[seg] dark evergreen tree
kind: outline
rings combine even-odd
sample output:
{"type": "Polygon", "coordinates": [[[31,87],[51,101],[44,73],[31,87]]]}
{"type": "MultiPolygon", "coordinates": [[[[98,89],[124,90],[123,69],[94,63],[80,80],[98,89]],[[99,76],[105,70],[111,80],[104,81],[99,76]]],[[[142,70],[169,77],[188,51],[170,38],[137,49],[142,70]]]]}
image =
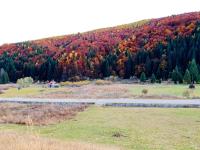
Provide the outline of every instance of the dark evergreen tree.
{"type": "Polygon", "coordinates": [[[176,85],[179,81],[179,83],[182,83],[183,78],[181,73],[179,71],[177,65],[176,68],[173,70],[172,75],[172,79],[176,85]]]}
{"type": "Polygon", "coordinates": [[[172,82],[173,80],[176,85],[178,80],[177,73],[174,69],[172,72],[172,82]]]}
{"type": "Polygon", "coordinates": [[[154,72],[151,77],[151,83],[155,83],[156,82],[156,78],[154,72]]]}
{"type": "Polygon", "coordinates": [[[191,77],[190,73],[188,69],[186,69],[183,79],[184,83],[190,84],[191,82],[191,77]]]}
{"type": "Polygon", "coordinates": [[[146,57],[145,66],[145,71],[147,76],[149,77],[151,74],[152,70],[151,65],[151,61],[149,56],[146,57]]]}
{"type": "Polygon", "coordinates": [[[196,81],[197,81],[199,73],[197,65],[195,59],[194,59],[190,62],[189,67],[189,69],[191,77],[191,80],[194,85],[195,80],[196,81]]]}
{"type": "MultiPolygon", "coordinates": [[[[10,80],[14,82],[15,80],[16,82],[17,77],[16,72],[16,68],[13,60],[12,57],[8,56],[9,55],[5,52],[4,51],[3,55],[0,56],[0,67],[5,69],[5,70],[8,74],[10,78],[10,80]]],[[[19,69],[23,70],[23,66],[22,68],[19,69]]]]}
{"type": "Polygon", "coordinates": [[[102,63],[101,67],[101,71],[103,75],[103,77],[107,77],[111,75],[109,62],[108,61],[106,57],[102,63]]]}
{"type": "Polygon", "coordinates": [[[144,72],[142,72],[140,78],[140,82],[146,82],[146,76],[144,72]]]}
{"type": "Polygon", "coordinates": [[[5,84],[9,82],[9,77],[6,71],[2,68],[0,70],[0,84],[5,84]]]}
{"type": "Polygon", "coordinates": [[[127,53],[127,61],[125,63],[125,78],[130,78],[130,75],[131,77],[134,73],[134,62],[133,62],[131,54],[128,52],[127,53]]]}
{"type": "Polygon", "coordinates": [[[158,68],[156,74],[157,79],[161,79],[162,76],[160,67],[158,65],[158,68]]]}

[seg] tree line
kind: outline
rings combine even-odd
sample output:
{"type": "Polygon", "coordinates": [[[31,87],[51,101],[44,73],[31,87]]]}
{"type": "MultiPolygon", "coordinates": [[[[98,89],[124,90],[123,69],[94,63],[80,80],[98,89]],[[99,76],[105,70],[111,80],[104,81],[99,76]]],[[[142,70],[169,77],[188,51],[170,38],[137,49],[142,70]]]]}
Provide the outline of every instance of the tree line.
{"type": "Polygon", "coordinates": [[[92,78],[104,78],[112,75],[127,79],[133,76],[135,76],[143,81],[149,78],[152,82],[156,81],[160,82],[164,80],[172,79],[176,83],[194,83],[198,83],[200,79],[200,24],[198,21],[195,28],[190,35],[178,35],[174,38],[169,36],[165,38],[168,43],[158,42],[156,46],[149,50],[146,50],[142,42],[139,50],[135,52],[131,51],[128,47],[124,50],[120,49],[118,45],[109,46],[105,44],[105,50],[99,50],[89,47],[88,50],[78,54],[75,50],[68,53],[57,53],[54,51],[50,51],[48,47],[39,46],[30,42],[17,43],[14,47],[14,51],[12,48],[7,48],[11,51],[4,51],[0,56],[0,64],[1,72],[0,80],[4,80],[5,77],[10,79],[6,81],[16,82],[18,78],[31,77],[35,80],[45,81],[53,79],[57,81],[71,80],[75,77],[79,77],[75,79],[83,79],[87,77],[92,78]]]}

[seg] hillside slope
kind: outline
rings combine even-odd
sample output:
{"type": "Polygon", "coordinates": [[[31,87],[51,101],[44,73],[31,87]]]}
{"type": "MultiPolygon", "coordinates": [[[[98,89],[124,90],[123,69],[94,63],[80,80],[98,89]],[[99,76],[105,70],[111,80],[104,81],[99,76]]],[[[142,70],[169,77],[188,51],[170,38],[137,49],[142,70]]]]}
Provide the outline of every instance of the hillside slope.
{"type": "Polygon", "coordinates": [[[143,71],[149,77],[154,73],[158,79],[166,79],[170,77],[170,73],[176,68],[183,74],[187,68],[189,63],[192,59],[196,59],[197,64],[200,64],[200,12],[192,12],[179,15],[161,18],[157,19],[145,20],[132,24],[96,30],[88,32],[56,37],[18,43],[1,45],[0,50],[0,68],[3,68],[7,71],[11,81],[16,81],[16,79],[26,76],[31,76],[37,80],[49,80],[54,79],[59,81],[62,80],[72,80],[75,76],[80,79],[85,77],[96,78],[100,78],[112,75],[116,75],[124,78],[128,78],[134,75],[139,77],[143,71]]]}

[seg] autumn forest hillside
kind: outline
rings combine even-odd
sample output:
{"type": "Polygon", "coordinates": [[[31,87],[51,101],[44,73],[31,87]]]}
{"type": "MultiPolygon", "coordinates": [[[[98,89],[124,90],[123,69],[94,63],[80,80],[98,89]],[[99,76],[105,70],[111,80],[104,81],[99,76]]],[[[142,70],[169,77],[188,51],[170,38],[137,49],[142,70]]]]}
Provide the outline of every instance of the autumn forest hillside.
{"type": "MultiPolygon", "coordinates": [[[[193,62],[193,68],[196,68],[199,73],[200,69],[200,12],[191,12],[193,13],[188,13],[155,19],[144,20],[134,23],[108,28],[100,29],[83,33],[69,35],[49,38],[39,40],[0,45],[0,68],[3,68],[8,74],[10,81],[14,82],[18,79],[23,77],[30,76],[37,80],[44,81],[53,79],[57,81],[70,80],[89,78],[94,79],[107,77],[112,75],[121,77],[122,78],[129,78],[132,76],[140,77],[143,72],[148,79],[154,75],[156,79],[166,80],[173,77],[173,74],[179,74],[176,76],[184,76],[185,72],[192,69],[190,69],[193,62]]],[[[189,73],[196,82],[199,77],[191,72],[189,73]]]]}

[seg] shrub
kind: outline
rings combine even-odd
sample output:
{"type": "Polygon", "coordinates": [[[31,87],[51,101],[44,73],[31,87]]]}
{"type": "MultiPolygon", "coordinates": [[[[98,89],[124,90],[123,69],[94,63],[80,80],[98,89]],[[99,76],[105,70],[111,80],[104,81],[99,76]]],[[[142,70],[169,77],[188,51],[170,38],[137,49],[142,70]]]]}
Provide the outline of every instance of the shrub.
{"type": "Polygon", "coordinates": [[[82,80],[84,81],[72,82],[68,81],[62,82],[59,84],[62,86],[77,86],[78,87],[89,84],[91,82],[87,80],[82,80]]]}
{"type": "Polygon", "coordinates": [[[195,87],[195,85],[194,84],[190,84],[189,87],[190,89],[194,89],[195,87]]]}
{"type": "Polygon", "coordinates": [[[156,82],[160,84],[162,83],[162,80],[160,79],[159,78],[156,82]]]}
{"type": "Polygon", "coordinates": [[[190,96],[190,92],[187,90],[183,92],[183,97],[189,98],[190,96]]]}
{"type": "Polygon", "coordinates": [[[29,87],[32,83],[33,85],[33,79],[30,77],[26,77],[24,78],[19,79],[18,78],[17,83],[19,87],[20,88],[29,87]]]}
{"type": "Polygon", "coordinates": [[[112,82],[111,81],[103,80],[96,80],[95,83],[97,85],[110,85],[112,82]]]}
{"type": "Polygon", "coordinates": [[[142,94],[146,95],[148,92],[148,90],[147,89],[143,89],[142,92],[142,94]]]}
{"type": "Polygon", "coordinates": [[[75,76],[70,78],[69,77],[69,81],[76,82],[81,80],[82,79],[78,76],[75,76]]]}
{"type": "Polygon", "coordinates": [[[115,76],[110,76],[106,78],[103,79],[110,81],[116,81],[120,80],[119,77],[115,76]]]}

